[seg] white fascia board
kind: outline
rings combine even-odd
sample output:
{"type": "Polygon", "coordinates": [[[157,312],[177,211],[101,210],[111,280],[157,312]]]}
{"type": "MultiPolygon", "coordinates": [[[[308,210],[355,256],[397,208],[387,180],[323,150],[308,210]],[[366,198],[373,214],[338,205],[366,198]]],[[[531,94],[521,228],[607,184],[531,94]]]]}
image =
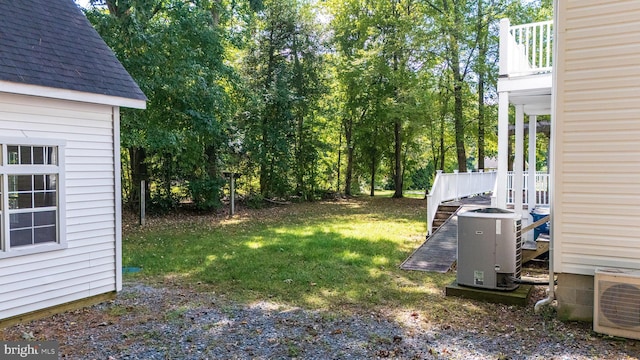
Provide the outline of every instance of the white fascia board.
{"type": "Polygon", "coordinates": [[[551,107],[542,107],[530,106],[524,105],[524,110],[525,114],[532,116],[534,115],[536,116],[549,115],[551,114],[551,107]]]}
{"type": "Polygon", "coordinates": [[[552,74],[540,74],[538,75],[525,76],[508,78],[499,78],[498,83],[498,92],[511,92],[526,91],[542,89],[552,89],[552,74]]]}
{"type": "Polygon", "coordinates": [[[42,86],[4,81],[0,81],[0,92],[44,97],[58,99],[100,104],[139,109],[146,109],[146,101],[106,95],[63,89],[42,86]]]}
{"type": "Polygon", "coordinates": [[[510,99],[510,103],[514,105],[545,105],[550,108],[551,102],[551,94],[529,94],[511,93],[510,99]]]}

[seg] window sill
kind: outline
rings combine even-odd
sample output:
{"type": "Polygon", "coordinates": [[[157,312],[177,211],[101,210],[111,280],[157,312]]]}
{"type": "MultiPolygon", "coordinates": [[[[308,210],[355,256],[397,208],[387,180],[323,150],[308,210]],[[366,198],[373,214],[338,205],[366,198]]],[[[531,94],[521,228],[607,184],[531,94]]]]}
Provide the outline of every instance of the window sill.
{"type": "Polygon", "coordinates": [[[8,251],[0,251],[0,259],[12,258],[15,257],[49,252],[63,250],[68,248],[67,244],[50,243],[52,244],[42,244],[26,246],[15,247],[8,251]]]}

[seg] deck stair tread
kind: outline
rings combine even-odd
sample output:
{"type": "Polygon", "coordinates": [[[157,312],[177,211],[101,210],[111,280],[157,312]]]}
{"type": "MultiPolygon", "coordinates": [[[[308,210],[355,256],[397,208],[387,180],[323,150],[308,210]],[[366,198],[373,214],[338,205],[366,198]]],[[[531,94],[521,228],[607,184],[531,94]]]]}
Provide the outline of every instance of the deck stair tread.
{"type": "Polygon", "coordinates": [[[549,234],[540,234],[536,240],[538,242],[548,242],[550,241],[550,237],[549,234]]]}
{"type": "Polygon", "coordinates": [[[523,244],[523,253],[522,262],[525,263],[538,257],[548,252],[549,250],[549,243],[550,239],[548,234],[540,234],[536,240],[529,242],[535,246],[527,246],[527,243],[523,244]]]}

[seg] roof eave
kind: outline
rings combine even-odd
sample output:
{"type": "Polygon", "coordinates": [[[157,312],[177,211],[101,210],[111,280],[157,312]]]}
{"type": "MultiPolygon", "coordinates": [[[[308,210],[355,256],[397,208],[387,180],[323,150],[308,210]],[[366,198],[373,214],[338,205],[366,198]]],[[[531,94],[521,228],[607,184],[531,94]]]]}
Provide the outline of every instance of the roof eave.
{"type": "Polygon", "coordinates": [[[138,109],[146,109],[146,100],[122,97],[100,94],[64,89],[5,81],[0,80],[0,92],[44,97],[58,99],[84,102],[138,109]]]}

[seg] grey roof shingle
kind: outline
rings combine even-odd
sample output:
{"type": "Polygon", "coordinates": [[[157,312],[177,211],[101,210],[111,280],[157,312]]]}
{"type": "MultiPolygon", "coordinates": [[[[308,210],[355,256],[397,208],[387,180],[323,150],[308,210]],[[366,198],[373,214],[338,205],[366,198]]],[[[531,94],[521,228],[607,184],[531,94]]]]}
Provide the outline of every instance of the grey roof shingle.
{"type": "Polygon", "coordinates": [[[0,0],[0,80],[120,97],[137,100],[146,100],[146,97],[81,11],[72,0],[0,0]]]}

